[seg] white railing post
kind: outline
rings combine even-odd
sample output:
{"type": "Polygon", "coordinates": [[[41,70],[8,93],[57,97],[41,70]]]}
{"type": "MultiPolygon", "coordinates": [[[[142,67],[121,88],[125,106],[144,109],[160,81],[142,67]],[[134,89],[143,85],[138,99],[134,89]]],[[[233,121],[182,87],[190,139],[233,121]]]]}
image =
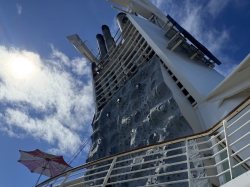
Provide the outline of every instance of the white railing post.
{"type": "Polygon", "coordinates": [[[114,157],[109,169],[105,178],[103,182],[102,187],[105,187],[109,178],[114,166],[116,162],[117,157],[114,157]]]}
{"type": "Polygon", "coordinates": [[[233,163],[233,159],[231,155],[232,155],[232,151],[230,145],[229,147],[230,143],[228,135],[227,121],[225,120],[222,121],[223,125],[225,137],[226,146],[228,159],[229,168],[231,180],[234,179],[234,175],[233,168],[232,168],[234,164],[233,163]]]}
{"type": "Polygon", "coordinates": [[[63,185],[66,181],[70,175],[72,173],[70,172],[69,171],[60,185],[59,187],[63,187],[63,185]]]}
{"type": "MultiPolygon", "coordinates": [[[[215,154],[220,151],[217,144],[217,139],[213,136],[211,136],[211,141],[212,145],[217,145],[213,147],[213,154],[215,154]]],[[[220,185],[222,185],[226,183],[225,176],[226,175],[223,175],[219,176],[219,181],[220,185]]],[[[218,154],[214,157],[215,163],[215,164],[219,163],[221,161],[221,157],[220,154],[218,154]]],[[[224,170],[222,164],[221,164],[216,167],[217,169],[217,173],[219,174],[223,172],[224,170]]]]}
{"type": "Polygon", "coordinates": [[[189,156],[189,151],[188,140],[186,140],[186,151],[187,165],[188,175],[188,179],[189,187],[192,187],[191,182],[192,184],[192,179],[190,169],[190,164],[189,159],[190,161],[189,156]]]}

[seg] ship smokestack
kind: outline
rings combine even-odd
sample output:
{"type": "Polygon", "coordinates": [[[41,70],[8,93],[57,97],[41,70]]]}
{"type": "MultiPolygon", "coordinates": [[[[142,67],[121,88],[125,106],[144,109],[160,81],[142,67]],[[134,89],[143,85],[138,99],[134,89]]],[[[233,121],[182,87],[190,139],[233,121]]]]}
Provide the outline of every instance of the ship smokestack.
{"type": "Polygon", "coordinates": [[[119,13],[116,18],[117,20],[117,22],[121,32],[122,32],[122,31],[124,28],[125,24],[127,20],[126,14],[124,13],[119,13]]]}
{"type": "Polygon", "coordinates": [[[104,57],[107,53],[107,49],[105,45],[105,41],[104,40],[103,35],[99,34],[97,34],[96,37],[98,45],[99,53],[101,58],[105,58],[104,57]]]}
{"type": "Polygon", "coordinates": [[[111,35],[109,27],[107,25],[103,25],[102,27],[102,31],[103,35],[106,45],[107,50],[109,51],[115,43],[113,37],[111,35]]]}

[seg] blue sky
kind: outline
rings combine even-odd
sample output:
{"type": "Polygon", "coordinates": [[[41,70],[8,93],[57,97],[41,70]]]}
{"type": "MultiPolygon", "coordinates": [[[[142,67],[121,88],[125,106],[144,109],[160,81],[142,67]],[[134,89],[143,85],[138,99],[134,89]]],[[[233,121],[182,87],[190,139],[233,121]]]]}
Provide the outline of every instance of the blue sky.
{"type": "MultiPolygon", "coordinates": [[[[64,37],[77,33],[83,40],[87,39],[97,51],[95,35],[101,32],[101,26],[106,23],[114,34],[118,28],[115,22],[115,16],[119,12],[111,8],[111,4],[103,0],[76,0],[72,1],[66,0],[61,1],[57,0],[52,1],[32,0],[19,1],[9,0],[0,0],[0,139],[1,143],[0,180],[0,187],[33,186],[39,174],[33,174],[21,164],[16,161],[20,158],[18,150],[33,150],[37,148],[47,152],[64,156],[67,162],[91,133],[90,124],[94,113],[89,65],[64,37]]],[[[246,0],[226,0],[222,1],[212,0],[207,1],[189,0],[185,1],[179,0],[152,0],[165,14],[169,14],[217,56],[223,64],[215,68],[224,75],[228,75],[244,58],[249,52],[250,34],[250,3],[246,0]]],[[[87,147],[82,153],[71,165],[76,166],[84,163],[88,151],[87,147]]],[[[43,176],[42,180],[47,178],[43,176]]]]}

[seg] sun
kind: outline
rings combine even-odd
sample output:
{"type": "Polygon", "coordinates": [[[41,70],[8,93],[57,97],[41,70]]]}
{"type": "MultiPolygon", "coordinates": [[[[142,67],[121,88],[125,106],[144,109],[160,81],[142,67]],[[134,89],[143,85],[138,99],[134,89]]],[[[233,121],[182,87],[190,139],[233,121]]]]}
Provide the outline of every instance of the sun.
{"type": "Polygon", "coordinates": [[[27,58],[23,57],[13,57],[9,62],[9,67],[11,72],[14,77],[21,78],[27,78],[31,76],[34,72],[35,70],[35,66],[33,62],[27,58]]]}

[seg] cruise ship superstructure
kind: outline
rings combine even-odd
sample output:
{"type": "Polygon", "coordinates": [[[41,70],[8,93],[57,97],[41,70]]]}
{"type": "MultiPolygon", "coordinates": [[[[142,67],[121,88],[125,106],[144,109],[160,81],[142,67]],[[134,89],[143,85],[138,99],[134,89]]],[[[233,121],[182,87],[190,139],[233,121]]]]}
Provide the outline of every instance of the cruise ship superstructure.
{"type": "Polygon", "coordinates": [[[155,6],[147,0],[107,0],[117,5],[112,7],[121,11],[117,16],[117,21],[121,32],[114,40],[107,25],[102,25],[102,33],[96,36],[99,52],[95,54],[87,41],[83,42],[77,34],[66,37],[69,41],[91,64],[95,104],[95,115],[92,123],[93,133],[91,137],[92,144],[85,164],[43,182],[37,186],[54,186],[58,187],[73,186],[127,186],[166,186],[213,187],[220,186],[229,187],[237,185],[239,187],[250,186],[249,170],[250,151],[249,147],[250,131],[250,54],[245,58],[232,73],[225,78],[214,69],[215,64],[220,65],[221,63],[212,53],[183,28],[169,15],[165,15],[155,6]]]}

